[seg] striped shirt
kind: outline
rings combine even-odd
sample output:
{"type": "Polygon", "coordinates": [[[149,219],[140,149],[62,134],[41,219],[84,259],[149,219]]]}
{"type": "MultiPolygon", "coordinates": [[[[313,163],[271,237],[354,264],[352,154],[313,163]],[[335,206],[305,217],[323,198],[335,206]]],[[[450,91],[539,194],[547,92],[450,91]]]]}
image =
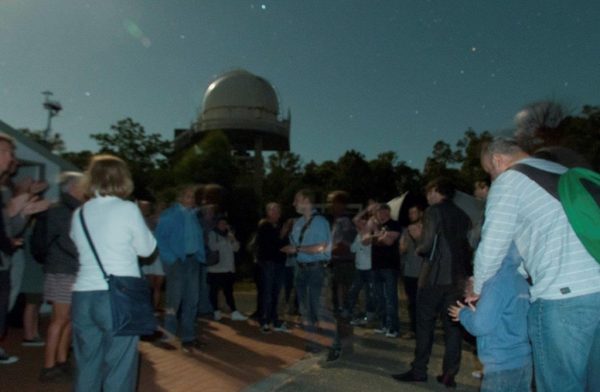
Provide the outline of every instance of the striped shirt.
{"type": "MultiPolygon", "coordinates": [[[[559,201],[549,194],[535,182],[516,170],[506,170],[493,183],[487,199],[485,221],[482,232],[482,238],[476,253],[474,265],[474,292],[480,293],[482,285],[498,271],[513,240],[524,260],[522,266],[532,279],[531,296],[532,302],[539,298],[550,300],[563,299],[600,292],[600,266],[586,250],[574,232],[559,201]]],[[[518,162],[554,173],[563,173],[567,169],[559,164],[539,159],[527,158],[518,162]]]]}

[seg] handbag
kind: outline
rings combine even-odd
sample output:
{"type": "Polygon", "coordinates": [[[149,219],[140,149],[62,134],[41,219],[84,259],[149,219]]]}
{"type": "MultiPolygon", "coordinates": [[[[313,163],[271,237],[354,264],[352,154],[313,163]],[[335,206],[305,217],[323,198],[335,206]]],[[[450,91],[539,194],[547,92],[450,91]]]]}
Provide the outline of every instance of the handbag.
{"type": "Polygon", "coordinates": [[[82,207],[79,213],[80,220],[86,237],[104,277],[108,284],[109,290],[108,290],[111,308],[113,331],[114,335],[119,336],[146,335],[151,335],[155,333],[158,325],[151,300],[151,291],[146,280],[138,277],[108,275],[103,267],[86,225],[82,207]]]}

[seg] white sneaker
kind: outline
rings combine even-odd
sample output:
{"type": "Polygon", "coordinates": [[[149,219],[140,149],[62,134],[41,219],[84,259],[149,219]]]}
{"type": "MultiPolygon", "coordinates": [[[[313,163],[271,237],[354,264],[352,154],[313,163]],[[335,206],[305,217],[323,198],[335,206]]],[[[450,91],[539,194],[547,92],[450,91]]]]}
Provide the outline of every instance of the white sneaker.
{"type": "Polygon", "coordinates": [[[11,356],[7,354],[4,350],[5,349],[0,348],[0,364],[6,365],[16,363],[19,359],[19,358],[15,356],[11,356]]]}
{"type": "Polygon", "coordinates": [[[396,338],[398,336],[398,332],[394,331],[388,330],[385,335],[386,337],[391,338],[396,338]]]}
{"type": "Polygon", "coordinates": [[[278,326],[276,326],[272,329],[277,332],[289,333],[292,332],[288,329],[286,324],[284,323],[282,323],[278,326]]]}
{"type": "Polygon", "coordinates": [[[236,321],[244,321],[248,319],[249,318],[236,310],[237,311],[232,312],[231,315],[231,320],[236,321]]]}
{"type": "Polygon", "coordinates": [[[218,311],[214,311],[213,315],[213,319],[216,321],[218,321],[222,319],[222,316],[221,312],[217,310],[218,311]]]}

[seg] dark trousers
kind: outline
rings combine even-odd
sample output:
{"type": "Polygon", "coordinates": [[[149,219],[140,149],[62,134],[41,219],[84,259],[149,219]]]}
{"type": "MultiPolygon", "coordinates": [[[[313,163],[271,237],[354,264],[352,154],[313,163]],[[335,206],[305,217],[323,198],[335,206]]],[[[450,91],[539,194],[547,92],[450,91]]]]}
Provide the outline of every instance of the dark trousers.
{"type": "Polygon", "coordinates": [[[271,323],[275,326],[279,326],[281,323],[279,319],[277,310],[279,297],[285,278],[285,265],[281,263],[266,262],[261,265],[263,287],[261,300],[263,313],[260,316],[261,325],[267,325],[271,323]]]}
{"type": "Polygon", "coordinates": [[[403,279],[404,287],[407,298],[407,304],[410,323],[410,331],[416,332],[416,314],[417,300],[418,282],[418,278],[414,277],[404,277],[403,279]]]}
{"type": "Polygon", "coordinates": [[[450,376],[454,376],[458,373],[461,359],[462,330],[460,323],[452,321],[447,313],[447,308],[463,297],[463,290],[451,285],[442,285],[418,289],[417,299],[416,322],[416,339],[415,358],[412,364],[413,372],[418,376],[427,376],[427,367],[431,353],[433,343],[435,326],[438,315],[442,314],[445,337],[445,351],[443,359],[443,373],[450,376]]]}
{"type": "Polygon", "coordinates": [[[255,313],[257,318],[260,318],[264,312],[263,307],[263,303],[262,299],[264,296],[263,290],[264,291],[263,277],[262,266],[257,262],[254,267],[253,276],[256,287],[256,308],[255,313]]]}
{"type": "Polygon", "coordinates": [[[397,271],[393,269],[375,269],[373,272],[375,298],[377,299],[378,305],[377,313],[381,321],[381,326],[393,332],[399,332],[398,301],[398,297],[397,286],[398,282],[397,271]]]}
{"type": "Polygon", "coordinates": [[[373,291],[373,270],[362,270],[356,269],[354,279],[347,296],[346,308],[352,316],[361,290],[365,287],[366,299],[366,313],[373,313],[375,310],[375,299],[373,291]]]}
{"type": "Polygon", "coordinates": [[[226,300],[226,302],[232,312],[237,310],[233,293],[233,287],[235,279],[235,275],[231,271],[226,273],[208,273],[208,283],[210,287],[210,299],[212,306],[215,311],[219,310],[218,305],[218,295],[219,289],[222,289],[226,300]]]}
{"type": "Polygon", "coordinates": [[[0,271],[0,339],[6,331],[7,318],[8,314],[9,299],[10,295],[10,270],[6,270],[4,271],[0,271]]]}

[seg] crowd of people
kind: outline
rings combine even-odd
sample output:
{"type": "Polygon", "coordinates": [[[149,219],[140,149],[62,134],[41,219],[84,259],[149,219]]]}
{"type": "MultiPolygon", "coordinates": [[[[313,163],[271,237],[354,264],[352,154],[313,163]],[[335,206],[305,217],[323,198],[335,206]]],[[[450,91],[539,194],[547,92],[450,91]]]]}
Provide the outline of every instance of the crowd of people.
{"type": "MultiPolygon", "coordinates": [[[[454,203],[455,187],[446,177],[428,182],[423,196],[412,195],[401,207],[406,219],[397,219],[388,203],[371,201],[363,208],[349,209],[350,195],[342,190],[329,192],[325,209],[318,209],[316,194],[310,189],[300,189],[292,200],[296,215],[283,220],[281,203],[268,202],[248,250],[254,255],[257,292],[255,319],[260,333],[289,333],[292,327],[281,313],[281,292],[289,312],[298,312],[307,337],[306,352],[326,351],[328,362],[343,356],[344,325],[367,328],[388,338],[415,339],[415,352],[410,368],[391,377],[402,383],[426,382],[436,323],[440,317],[444,332],[444,357],[437,381],[447,387],[456,387],[465,330],[477,339],[477,354],[483,365],[482,391],[529,391],[534,383],[539,391],[600,391],[600,266],[574,232],[559,201],[514,165],[523,165],[558,174],[567,170],[562,164],[528,156],[513,140],[497,138],[483,148],[480,163],[492,180],[474,179],[473,195],[485,202],[485,212],[475,219],[454,203]],[[409,322],[404,329],[399,317],[399,280],[403,285],[409,322]],[[333,324],[332,343],[325,348],[320,338],[325,323],[333,324]]],[[[93,241],[108,275],[146,276],[153,291],[153,304],[164,320],[156,345],[171,349],[179,342],[183,351],[190,354],[210,343],[200,339],[198,317],[209,314],[214,321],[245,322],[249,317],[237,308],[235,299],[236,257],[241,245],[227,217],[216,205],[198,205],[197,185],[185,185],[178,188],[176,201],[166,209],[144,201],[131,202],[133,183],[126,163],[115,156],[100,155],[93,157],[85,174],[65,173],[61,179],[61,200],[51,206],[40,197],[45,186],[32,182],[13,188],[0,215],[0,332],[4,332],[10,297],[10,257],[22,246],[25,227],[34,226],[29,252],[44,266],[43,299],[52,305],[52,316],[46,333],[44,365],[39,378],[42,383],[74,379],[75,390],[134,391],[138,370],[138,336],[116,336],[112,328],[108,287],[89,242],[93,241]],[[218,300],[222,291],[229,314],[218,300]],[[42,232],[42,241],[36,241],[36,232],[42,232]],[[84,218],[91,238],[85,236],[84,218]],[[74,367],[69,357],[72,347],[74,367]]],[[[0,172],[7,180],[15,169],[14,141],[0,134],[0,172]]],[[[35,318],[30,320],[24,343],[42,342],[35,318]]],[[[0,364],[10,364],[19,360],[0,349],[0,364]]]]}

